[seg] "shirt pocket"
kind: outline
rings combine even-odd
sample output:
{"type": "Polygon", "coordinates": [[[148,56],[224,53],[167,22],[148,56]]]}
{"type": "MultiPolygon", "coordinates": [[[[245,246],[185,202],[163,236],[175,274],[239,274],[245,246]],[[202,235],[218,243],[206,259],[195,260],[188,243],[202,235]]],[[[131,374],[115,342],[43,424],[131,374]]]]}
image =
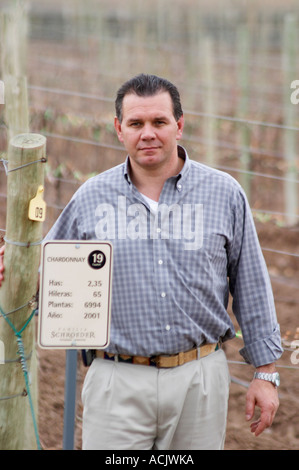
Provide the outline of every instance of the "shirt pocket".
{"type": "Polygon", "coordinates": [[[181,276],[189,286],[199,287],[203,288],[205,287],[209,288],[214,281],[215,276],[222,279],[222,283],[226,281],[227,273],[227,263],[226,240],[225,236],[214,234],[203,236],[201,247],[196,250],[176,250],[174,253],[174,257],[177,262],[178,270],[181,276]]]}

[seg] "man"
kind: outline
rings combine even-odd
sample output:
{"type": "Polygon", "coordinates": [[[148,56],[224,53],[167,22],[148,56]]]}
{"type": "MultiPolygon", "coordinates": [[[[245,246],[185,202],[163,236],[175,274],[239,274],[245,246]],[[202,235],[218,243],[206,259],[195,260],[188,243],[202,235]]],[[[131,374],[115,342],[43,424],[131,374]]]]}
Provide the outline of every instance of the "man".
{"type": "Polygon", "coordinates": [[[252,420],[256,404],[261,409],[260,418],[251,424],[251,431],[258,435],[271,424],[278,407],[278,396],[275,384],[275,362],[281,355],[280,337],[269,279],[246,198],[238,183],[230,176],[189,159],[187,153],[178,143],[182,136],[184,123],[179,94],[175,86],[163,79],[142,74],[126,82],[117,93],[115,129],[128,154],[126,162],[87,181],[76,193],[48,235],[47,239],[110,239],[113,245],[114,255],[113,288],[110,343],[106,351],[98,351],[87,373],[82,392],[83,406],[83,449],[222,449],[224,445],[230,379],[225,355],[221,343],[234,337],[234,329],[227,312],[229,289],[233,297],[233,310],[242,329],[245,346],[240,352],[262,375],[252,381],[246,398],[246,420],[252,420]]]}

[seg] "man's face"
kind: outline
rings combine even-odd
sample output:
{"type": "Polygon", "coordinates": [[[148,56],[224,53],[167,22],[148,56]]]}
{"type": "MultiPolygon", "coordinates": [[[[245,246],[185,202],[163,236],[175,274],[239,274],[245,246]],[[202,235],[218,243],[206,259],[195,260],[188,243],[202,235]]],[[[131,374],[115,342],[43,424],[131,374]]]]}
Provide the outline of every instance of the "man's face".
{"type": "Polygon", "coordinates": [[[177,159],[177,141],[181,138],[183,129],[184,121],[182,116],[177,122],[173,113],[173,107],[171,98],[168,92],[162,92],[152,96],[140,97],[133,93],[126,95],[123,101],[123,119],[121,123],[115,117],[115,126],[119,140],[123,143],[131,159],[131,163],[141,166],[144,169],[156,169],[177,159]]]}

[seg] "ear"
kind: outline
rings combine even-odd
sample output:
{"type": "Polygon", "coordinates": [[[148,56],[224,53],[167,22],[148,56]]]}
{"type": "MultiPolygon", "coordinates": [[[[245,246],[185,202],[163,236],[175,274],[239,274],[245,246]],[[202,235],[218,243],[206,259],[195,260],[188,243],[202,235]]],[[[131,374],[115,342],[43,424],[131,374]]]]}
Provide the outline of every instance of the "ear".
{"type": "Polygon", "coordinates": [[[118,118],[116,116],[114,119],[114,125],[118,138],[120,142],[123,142],[122,132],[121,128],[121,124],[118,118]]]}
{"type": "Polygon", "coordinates": [[[177,134],[176,139],[179,140],[182,138],[183,131],[184,127],[184,116],[182,115],[177,122],[177,134]]]}

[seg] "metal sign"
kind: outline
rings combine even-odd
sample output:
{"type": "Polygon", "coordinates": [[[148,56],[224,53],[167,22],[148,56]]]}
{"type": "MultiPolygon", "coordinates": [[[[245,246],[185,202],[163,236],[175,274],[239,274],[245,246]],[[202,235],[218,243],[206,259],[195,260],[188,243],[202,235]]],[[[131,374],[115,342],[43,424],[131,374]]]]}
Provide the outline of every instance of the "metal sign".
{"type": "Polygon", "coordinates": [[[62,241],[57,240],[44,242],[42,248],[38,336],[39,347],[47,349],[103,349],[108,346],[110,337],[110,323],[112,268],[112,246],[109,242],[85,241],[62,241]]]}

